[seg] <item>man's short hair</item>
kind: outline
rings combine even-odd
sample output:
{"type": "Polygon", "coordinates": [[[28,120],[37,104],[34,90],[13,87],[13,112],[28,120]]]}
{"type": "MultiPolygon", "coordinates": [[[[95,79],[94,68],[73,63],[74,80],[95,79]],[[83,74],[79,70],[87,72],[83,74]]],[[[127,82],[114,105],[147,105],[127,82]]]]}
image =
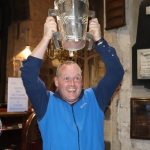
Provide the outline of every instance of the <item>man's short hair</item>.
{"type": "MultiPolygon", "coordinates": [[[[77,63],[73,61],[69,60],[66,61],[62,63],[59,63],[61,64],[57,67],[56,74],[57,78],[59,76],[59,72],[60,68],[64,65],[68,65],[73,64],[77,65],[80,69],[81,71],[81,69],[77,63]]],[[[82,74],[82,71],[81,72],[82,74]]]]}

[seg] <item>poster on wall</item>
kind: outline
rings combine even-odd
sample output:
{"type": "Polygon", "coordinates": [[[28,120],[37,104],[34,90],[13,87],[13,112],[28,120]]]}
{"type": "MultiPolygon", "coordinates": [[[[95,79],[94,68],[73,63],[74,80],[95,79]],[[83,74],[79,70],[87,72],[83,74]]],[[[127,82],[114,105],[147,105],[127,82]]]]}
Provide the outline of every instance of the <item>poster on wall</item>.
{"type": "Polygon", "coordinates": [[[7,112],[20,112],[27,111],[28,109],[28,97],[26,93],[25,89],[23,85],[22,79],[20,78],[15,78],[9,77],[8,80],[8,95],[7,108],[7,112]]]}

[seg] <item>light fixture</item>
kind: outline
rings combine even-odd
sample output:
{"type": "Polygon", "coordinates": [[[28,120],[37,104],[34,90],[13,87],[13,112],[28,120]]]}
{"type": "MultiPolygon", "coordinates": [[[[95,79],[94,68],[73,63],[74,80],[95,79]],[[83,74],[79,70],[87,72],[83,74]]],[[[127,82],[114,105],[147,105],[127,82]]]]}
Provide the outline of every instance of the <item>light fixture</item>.
{"type": "MultiPolygon", "coordinates": [[[[56,61],[58,65],[59,62],[60,63],[62,63],[67,60],[74,60],[77,56],[77,51],[69,51],[62,48],[62,45],[59,50],[56,50],[54,45],[53,40],[50,40],[49,44],[47,48],[47,54],[50,58],[51,60],[52,58],[52,64],[54,60],[55,64],[54,62],[55,65],[53,66],[56,66],[56,61]],[[56,60],[57,58],[57,62],[56,60]]],[[[61,45],[61,43],[59,40],[59,44],[61,45]]]]}
{"type": "Polygon", "coordinates": [[[30,46],[26,46],[26,47],[22,52],[23,55],[26,60],[27,58],[31,53],[30,48],[30,46]]]}
{"type": "Polygon", "coordinates": [[[27,39],[26,37],[27,41],[26,39],[27,43],[25,44],[27,44],[25,48],[22,52],[23,55],[26,60],[27,58],[31,53],[30,47],[28,41],[29,43],[29,30],[31,29],[27,28],[27,39]]]}

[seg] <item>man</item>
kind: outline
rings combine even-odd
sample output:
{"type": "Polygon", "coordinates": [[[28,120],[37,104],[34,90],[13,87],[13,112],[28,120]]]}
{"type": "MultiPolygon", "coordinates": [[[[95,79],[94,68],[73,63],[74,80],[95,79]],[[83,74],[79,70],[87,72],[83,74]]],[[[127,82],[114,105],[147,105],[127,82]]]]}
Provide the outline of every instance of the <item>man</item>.
{"type": "Polygon", "coordinates": [[[44,34],[42,39],[38,46],[34,50],[29,58],[23,62],[23,67],[20,69],[22,78],[26,91],[33,106],[35,112],[37,116],[38,122],[42,137],[43,141],[43,150],[104,150],[104,128],[103,124],[104,118],[104,111],[114,92],[120,83],[123,77],[124,71],[114,48],[109,46],[107,42],[101,37],[100,25],[96,18],[92,19],[89,24],[89,32],[91,32],[95,41],[95,48],[97,52],[101,55],[106,67],[106,74],[99,82],[96,86],[85,90],[82,87],[82,79],[81,70],[78,65],[74,62],[67,61],[67,62],[58,67],[55,79],[54,80],[57,89],[55,93],[46,90],[45,84],[42,82],[38,76],[42,62],[43,57],[50,39],[52,38],[52,33],[57,31],[55,19],[52,17],[48,17],[44,26],[44,34]]]}

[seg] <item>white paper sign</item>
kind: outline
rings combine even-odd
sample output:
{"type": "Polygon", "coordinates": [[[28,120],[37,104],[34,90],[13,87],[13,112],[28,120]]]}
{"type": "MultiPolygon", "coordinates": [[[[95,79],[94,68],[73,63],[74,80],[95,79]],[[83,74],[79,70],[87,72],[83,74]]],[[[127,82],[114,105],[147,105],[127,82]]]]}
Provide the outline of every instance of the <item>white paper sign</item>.
{"type": "Polygon", "coordinates": [[[148,77],[150,78],[150,54],[144,55],[142,54],[140,59],[141,61],[141,67],[140,74],[143,79],[145,76],[145,78],[148,77]]]}
{"type": "Polygon", "coordinates": [[[9,112],[18,112],[27,111],[28,109],[28,97],[25,91],[25,89],[23,85],[22,80],[21,78],[10,78],[9,76],[8,81],[8,95],[7,110],[9,112]]]}
{"type": "Polygon", "coordinates": [[[141,50],[137,50],[137,79],[150,79],[150,49],[139,49],[141,50]]]}

